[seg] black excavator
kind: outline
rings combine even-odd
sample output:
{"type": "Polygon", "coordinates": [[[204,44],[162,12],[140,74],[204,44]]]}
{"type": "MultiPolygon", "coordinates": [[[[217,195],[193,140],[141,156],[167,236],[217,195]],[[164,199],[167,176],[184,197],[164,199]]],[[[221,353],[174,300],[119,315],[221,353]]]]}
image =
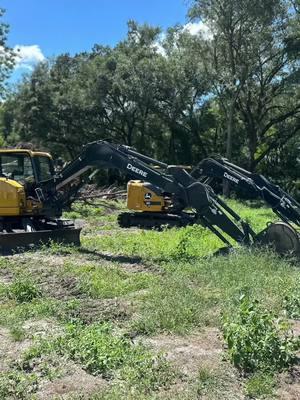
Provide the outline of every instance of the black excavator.
{"type": "Polygon", "coordinates": [[[258,234],[215,194],[211,187],[189,174],[184,168],[165,164],[139,153],[127,146],[110,143],[106,141],[98,141],[85,145],[80,155],[58,173],[54,171],[53,162],[49,154],[23,149],[1,149],[0,154],[0,251],[4,252],[48,242],[50,240],[65,243],[79,244],[80,229],[75,228],[72,222],[61,219],[63,211],[75,200],[79,190],[85,184],[84,175],[89,169],[116,168],[133,179],[128,184],[128,207],[134,211],[120,216],[122,225],[156,225],[167,224],[178,226],[197,223],[209,229],[223,241],[226,246],[231,247],[233,242],[249,245],[256,243],[271,243],[282,252],[299,252],[299,241],[291,246],[288,239],[290,231],[280,230],[276,236],[269,234],[279,223],[271,224],[258,234]],[[287,243],[280,247],[276,242],[287,243]]]}
{"type": "Polygon", "coordinates": [[[243,196],[252,199],[262,199],[282,221],[271,225],[269,231],[269,237],[274,239],[275,236],[281,237],[281,240],[276,240],[277,244],[277,250],[280,251],[280,247],[298,248],[300,223],[300,204],[279,186],[274,184],[261,174],[252,173],[230,162],[226,158],[216,157],[211,157],[203,160],[191,171],[191,175],[204,184],[210,185],[211,187],[216,189],[219,183],[224,180],[228,182],[233,191],[243,196]],[[283,235],[288,243],[283,243],[283,235]],[[284,230],[285,234],[281,235],[284,230]]]}

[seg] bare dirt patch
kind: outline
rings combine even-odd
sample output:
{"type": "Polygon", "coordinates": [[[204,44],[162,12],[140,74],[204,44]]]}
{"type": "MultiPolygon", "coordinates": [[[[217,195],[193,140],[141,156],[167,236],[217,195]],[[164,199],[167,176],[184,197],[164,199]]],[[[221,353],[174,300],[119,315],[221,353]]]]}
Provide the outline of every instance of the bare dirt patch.
{"type": "Polygon", "coordinates": [[[45,264],[49,267],[58,267],[62,266],[66,259],[68,255],[45,254],[42,252],[35,251],[37,252],[31,252],[16,254],[11,256],[7,256],[7,259],[17,263],[21,265],[27,266],[34,265],[38,269],[45,264]]]}
{"type": "Polygon", "coordinates": [[[76,312],[76,316],[80,318],[84,323],[88,324],[93,323],[99,321],[110,321],[112,320],[117,323],[126,320],[130,318],[133,312],[134,308],[132,302],[127,301],[120,299],[84,299],[81,303],[79,308],[76,312]]]}
{"type": "Polygon", "coordinates": [[[196,398],[207,399],[243,399],[242,386],[238,375],[233,367],[224,360],[224,352],[219,330],[216,328],[206,328],[198,333],[187,336],[161,335],[151,338],[144,339],[143,342],[157,352],[161,352],[165,354],[167,360],[171,362],[181,373],[183,377],[182,383],[176,385],[171,389],[177,393],[182,392],[183,397],[185,392],[189,391],[199,377],[199,371],[204,369],[210,374],[218,377],[218,387],[213,388],[209,394],[201,393],[196,394],[196,398]]]}
{"type": "Polygon", "coordinates": [[[19,359],[20,359],[22,353],[31,346],[33,340],[27,339],[20,341],[14,341],[8,328],[0,327],[0,340],[1,344],[0,349],[0,370],[1,372],[9,370],[12,363],[19,359]]]}
{"type": "Polygon", "coordinates": [[[157,351],[165,353],[168,360],[175,364],[183,373],[190,376],[196,374],[201,366],[207,366],[211,367],[221,362],[223,349],[222,348],[222,344],[219,338],[219,332],[217,328],[207,328],[201,333],[188,336],[161,335],[151,338],[147,338],[143,341],[157,351]]]}
{"type": "Polygon", "coordinates": [[[277,395],[279,399],[292,400],[300,400],[300,366],[295,366],[291,371],[281,374],[279,378],[279,388],[277,391],[277,395]]]}
{"type": "Polygon", "coordinates": [[[85,297],[80,288],[76,277],[66,276],[60,276],[55,274],[51,274],[51,271],[44,271],[46,272],[39,277],[39,285],[42,291],[45,296],[54,298],[60,300],[65,300],[70,299],[76,297],[76,298],[85,297]]]}
{"type": "Polygon", "coordinates": [[[291,320],[291,328],[294,335],[296,337],[300,336],[300,320],[291,320]]]}
{"type": "Polygon", "coordinates": [[[9,369],[12,364],[14,364],[20,360],[23,352],[30,348],[33,343],[34,339],[41,338],[48,338],[51,334],[51,338],[55,337],[60,335],[62,331],[55,321],[50,319],[43,320],[29,320],[24,323],[22,327],[24,329],[26,336],[24,340],[18,341],[14,340],[9,329],[4,327],[0,327],[0,340],[1,344],[0,349],[0,371],[5,371],[9,369]]]}
{"type": "Polygon", "coordinates": [[[29,320],[24,323],[23,326],[27,334],[27,336],[37,338],[46,338],[50,336],[51,334],[51,338],[53,338],[59,336],[62,332],[62,328],[57,323],[54,319],[50,319],[34,320],[29,320]]]}
{"type": "Polygon", "coordinates": [[[1,268],[0,271],[0,283],[3,284],[10,284],[12,282],[13,278],[13,272],[11,271],[7,268],[1,268]]]}
{"type": "Polygon", "coordinates": [[[36,398],[39,400],[58,398],[62,400],[69,398],[73,395],[80,396],[85,399],[91,395],[96,392],[102,391],[108,384],[106,380],[98,376],[93,376],[85,372],[85,371],[75,364],[69,364],[68,367],[68,373],[60,378],[57,378],[52,381],[46,381],[41,383],[39,391],[36,394],[36,398]]]}

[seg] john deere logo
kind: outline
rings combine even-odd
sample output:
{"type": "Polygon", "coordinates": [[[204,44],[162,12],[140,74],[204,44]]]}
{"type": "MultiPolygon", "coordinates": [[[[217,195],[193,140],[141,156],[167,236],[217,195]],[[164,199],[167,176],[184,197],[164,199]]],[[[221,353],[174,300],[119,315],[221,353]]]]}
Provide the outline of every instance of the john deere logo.
{"type": "Polygon", "coordinates": [[[152,195],[149,191],[147,194],[146,192],[144,196],[145,200],[150,200],[152,197],[152,195]]]}

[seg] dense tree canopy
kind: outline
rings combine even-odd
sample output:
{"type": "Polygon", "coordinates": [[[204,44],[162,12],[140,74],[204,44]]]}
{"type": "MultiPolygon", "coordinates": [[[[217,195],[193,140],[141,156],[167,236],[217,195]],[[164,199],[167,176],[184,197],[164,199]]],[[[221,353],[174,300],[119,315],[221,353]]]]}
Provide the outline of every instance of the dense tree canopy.
{"type": "Polygon", "coordinates": [[[170,27],[166,33],[157,28],[129,21],[127,37],[114,47],[106,47],[97,43],[91,51],[74,55],[63,54],[38,65],[30,76],[24,77],[16,89],[10,93],[2,107],[1,121],[3,138],[10,144],[19,139],[30,141],[68,159],[72,158],[86,142],[105,138],[133,146],[141,151],[170,163],[193,164],[212,153],[218,153],[251,170],[262,171],[279,181],[298,169],[298,158],[297,151],[300,144],[300,71],[299,67],[300,41],[299,1],[283,0],[193,0],[188,11],[191,20],[206,28],[192,35],[186,26],[170,27]]]}

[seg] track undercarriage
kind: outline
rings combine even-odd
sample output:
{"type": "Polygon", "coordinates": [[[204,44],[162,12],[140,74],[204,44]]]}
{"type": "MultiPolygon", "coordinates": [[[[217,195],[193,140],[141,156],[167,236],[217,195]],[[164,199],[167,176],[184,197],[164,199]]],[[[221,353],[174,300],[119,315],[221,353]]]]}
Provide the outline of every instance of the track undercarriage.
{"type": "Polygon", "coordinates": [[[144,229],[153,229],[160,230],[164,228],[182,227],[196,223],[196,218],[195,214],[191,213],[183,212],[177,214],[173,213],[134,212],[125,212],[118,215],[118,223],[120,227],[125,228],[136,227],[144,229]]]}

